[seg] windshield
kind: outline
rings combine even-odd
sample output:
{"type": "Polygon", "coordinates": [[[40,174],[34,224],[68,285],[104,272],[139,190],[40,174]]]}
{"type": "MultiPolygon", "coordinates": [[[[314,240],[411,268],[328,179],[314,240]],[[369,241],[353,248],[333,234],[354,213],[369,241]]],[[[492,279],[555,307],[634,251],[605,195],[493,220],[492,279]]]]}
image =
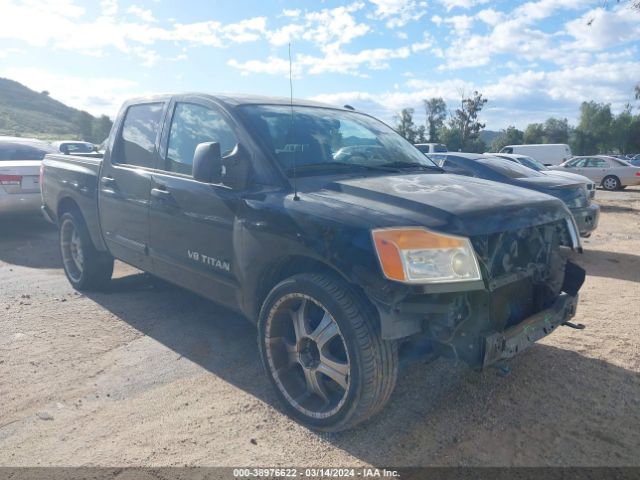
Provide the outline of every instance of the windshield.
{"type": "Polygon", "coordinates": [[[287,175],[293,175],[294,165],[298,176],[309,175],[334,170],[345,171],[376,170],[385,171],[412,168],[441,170],[437,166],[410,143],[383,123],[368,116],[357,113],[318,107],[275,105],[247,105],[239,107],[249,126],[256,133],[287,175]]]}
{"type": "Polygon", "coordinates": [[[478,162],[501,174],[513,179],[542,176],[540,173],[518,163],[496,157],[485,159],[479,159],[478,162]]]}

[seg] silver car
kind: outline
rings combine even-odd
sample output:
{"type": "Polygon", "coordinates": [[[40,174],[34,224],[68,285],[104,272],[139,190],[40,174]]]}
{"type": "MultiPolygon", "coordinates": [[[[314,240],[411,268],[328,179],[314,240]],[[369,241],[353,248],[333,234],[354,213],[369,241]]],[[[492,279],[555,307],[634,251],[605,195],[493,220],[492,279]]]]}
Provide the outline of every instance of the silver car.
{"type": "Polygon", "coordinates": [[[640,185],[640,167],[636,167],[625,161],[613,157],[601,155],[596,155],[592,156],[586,156],[574,157],[560,165],[551,167],[552,170],[571,172],[586,176],[607,190],[616,190],[624,188],[628,186],[640,185]]]}
{"type": "Polygon", "coordinates": [[[589,198],[593,199],[595,197],[596,185],[592,180],[582,175],[563,171],[554,170],[533,158],[522,154],[488,153],[484,154],[490,157],[495,157],[502,158],[513,161],[548,176],[567,178],[568,179],[585,184],[586,188],[589,193],[589,198]]]}
{"type": "Polygon", "coordinates": [[[41,204],[39,177],[41,161],[46,153],[53,153],[57,151],[47,143],[31,139],[7,139],[0,136],[0,214],[27,213],[39,213],[41,204]]]}

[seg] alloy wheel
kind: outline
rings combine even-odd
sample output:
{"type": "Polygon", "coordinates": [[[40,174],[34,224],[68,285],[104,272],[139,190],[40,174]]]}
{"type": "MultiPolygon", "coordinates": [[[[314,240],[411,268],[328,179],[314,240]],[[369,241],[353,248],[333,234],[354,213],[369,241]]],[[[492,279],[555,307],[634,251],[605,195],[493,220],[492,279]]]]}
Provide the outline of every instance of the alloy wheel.
{"type": "Polygon", "coordinates": [[[322,304],[309,296],[301,293],[292,293],[282,297],[273,306],[266,321],[265,346],[268,366],[279,390],[293,407],[305,415],[319,419],[330,417],[339,411],[346,399],[349,387],[351,365],[344,338],[336,321],[322,304]]]}
{"type": "Polygon", "coordinates": [[[74,282],[79,282],[82,276],[84,264],[84,256],[80,234],[73,221],[69,219],[65,219],[60,228],[61,253],[65,269],[74,282]]]}

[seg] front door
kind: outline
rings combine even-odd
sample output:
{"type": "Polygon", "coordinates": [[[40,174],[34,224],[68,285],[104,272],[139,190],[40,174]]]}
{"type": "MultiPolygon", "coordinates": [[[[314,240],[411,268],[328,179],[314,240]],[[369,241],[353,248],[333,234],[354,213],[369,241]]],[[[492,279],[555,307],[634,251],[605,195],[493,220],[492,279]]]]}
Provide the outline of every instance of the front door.
{"type": "Polygon", "coordinates": [[[222,155],[232,151],[237,142],[236,136],[222,113],[215,105],[202,99],[182,97],[172,105],[172,117],[169,129],[163,136],[163,145],[158,168],[151,177],[150,218],[150,252],[156,274],[200,293],[218,302],[231,306],[237,305],[238,284],[237,265],[234,256],[234,246],[239,242],[234,228],[237,208],[241,194],[223,185],[202,183],[192,179],[192,165],[194,152],[197,145],[204,142],[220,142],[222,155]]]}
{"type": "Polygon", "coordinates": [[[148,230],[149,199],[151,180],[151,172],[155,164],[156,142],[159,137],[165,103],[132,104],[126,111],[125,117],[109,157],[104,159],[104,165],[100,172],[99,185],[99,213],[104,239],[110,251],[115,257],[144,270],[151,270],[151,262],[148,255],[149,229],[148,230]]]}

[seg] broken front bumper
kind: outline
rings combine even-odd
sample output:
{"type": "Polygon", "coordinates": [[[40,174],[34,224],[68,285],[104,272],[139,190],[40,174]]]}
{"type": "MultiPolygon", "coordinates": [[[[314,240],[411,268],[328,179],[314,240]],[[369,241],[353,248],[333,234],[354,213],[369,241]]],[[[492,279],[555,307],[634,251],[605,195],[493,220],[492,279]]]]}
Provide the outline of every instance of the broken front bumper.
{"type": "Polygon", "coordinates": [[[571,212],[575,220],[580,236],[587,236],[597,228],[599,219],[600,207],[596,204],[591,204],[585,208],[571,209],[571,212]]]}
{"type": "Polygon", "coordinates": [[[578,297],[564,293],[559,296],[551,307],[531,316],[518,324],[504,331],[491,334],[483,337],[484,350],[482,366],[486,367],[499,361],[508,359],[523,351],[537,341],[551,333],[559,326],[566,322],[575,315],[578,297]]]}

